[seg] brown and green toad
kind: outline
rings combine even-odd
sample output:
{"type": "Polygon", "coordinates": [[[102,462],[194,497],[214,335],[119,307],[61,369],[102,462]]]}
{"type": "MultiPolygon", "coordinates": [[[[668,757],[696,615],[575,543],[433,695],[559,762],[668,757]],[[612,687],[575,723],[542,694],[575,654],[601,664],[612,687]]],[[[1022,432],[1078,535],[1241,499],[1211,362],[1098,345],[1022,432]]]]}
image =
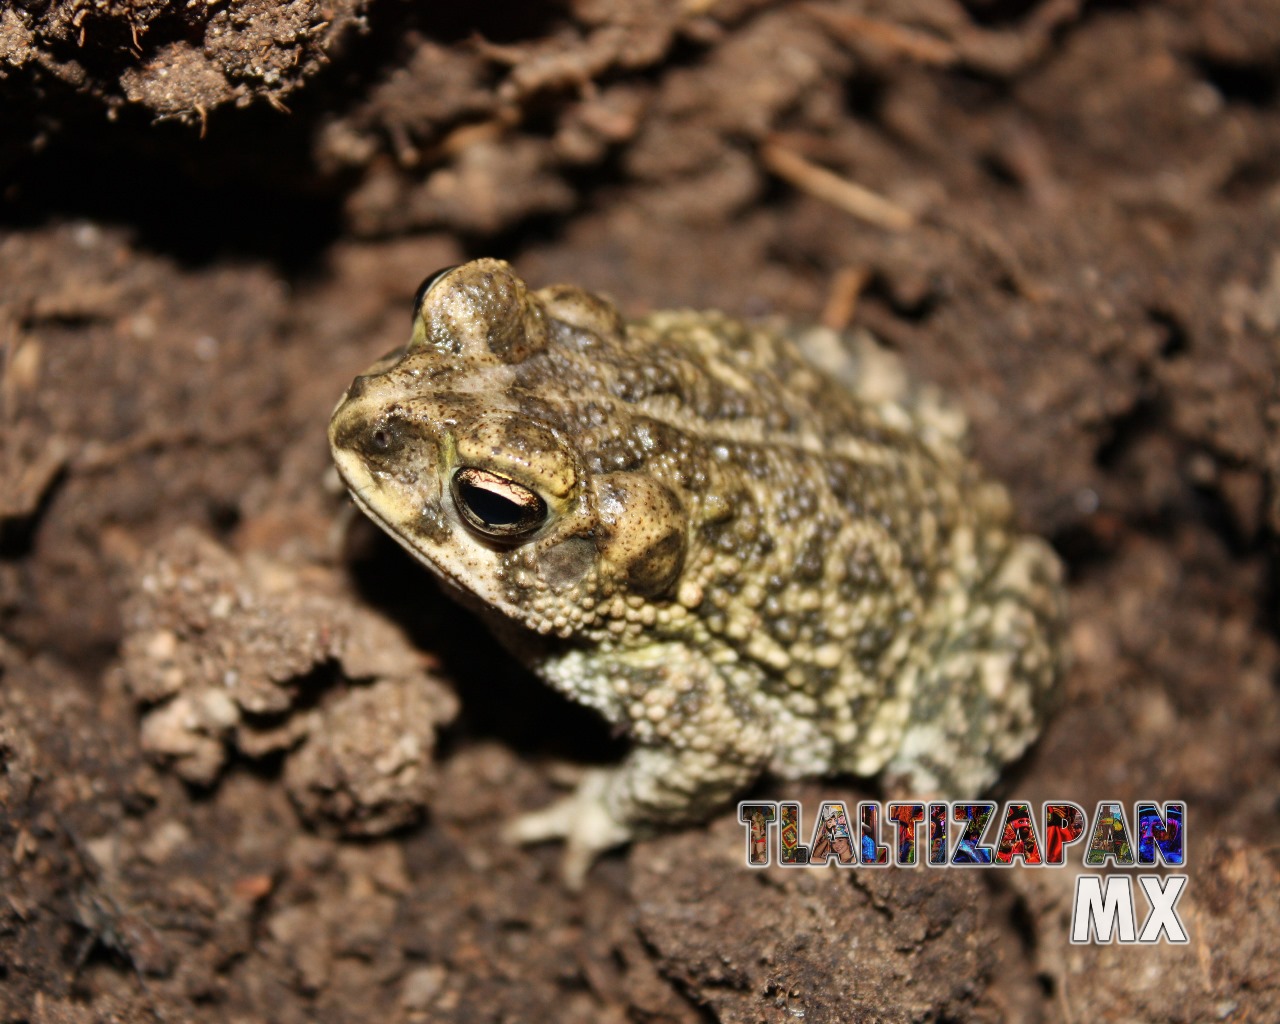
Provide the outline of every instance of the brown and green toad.
{"type": "Polygon", "coordinates": [[[1034,739],[1059,668],[1064,608],[1060,563],[1044,541],[1017,533],[1005,488],[985,478],[966,454],[964,419],[932,389],[908,383],[895,359],[868,340],[818,331],[791,336],[711,312],[661,312],[627,323],[607,301],[571,286],[530,291],[505,262],[485,259],[440,272],[419,291],[410,343],[356,378],[333,415],[329,438],[338,468],[359,507],[488,621],[502,640],[549,683],[626,731],[635,744],[620,766],[591,772],[573,796],[521,819],[515,833],[524,841],[563,836],[568,843],[567,875],[580,877],[597,852],[661,824],[702,819],[727,803],[765,769],[784,777],[885,772],[918,795],[974,795],[1034,739]]]}

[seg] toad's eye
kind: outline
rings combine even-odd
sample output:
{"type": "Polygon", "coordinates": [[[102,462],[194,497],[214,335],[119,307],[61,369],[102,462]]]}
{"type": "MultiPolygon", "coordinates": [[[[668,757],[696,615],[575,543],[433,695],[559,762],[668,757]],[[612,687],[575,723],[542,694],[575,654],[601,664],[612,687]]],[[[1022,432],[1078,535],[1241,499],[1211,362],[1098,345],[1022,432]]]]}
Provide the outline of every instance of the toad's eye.
{"type": "Polygon", "coordinates": [[[425,278],[419,286],[415,294],[412,308],[414,317],[417,317],[426,296],[432,287],[457,268],[457,264],[439,270],[425,278]]]}
{"type": "Polygon", "coordinates": [[[531,490],[506,478],[478,468],[467,467],[458,470],[452,478],[452,494],[456,508],[469,527],[487,537],[508,541],[519,541],[529,536],[544,523],[547,513],[546,502],[531,490]]]}

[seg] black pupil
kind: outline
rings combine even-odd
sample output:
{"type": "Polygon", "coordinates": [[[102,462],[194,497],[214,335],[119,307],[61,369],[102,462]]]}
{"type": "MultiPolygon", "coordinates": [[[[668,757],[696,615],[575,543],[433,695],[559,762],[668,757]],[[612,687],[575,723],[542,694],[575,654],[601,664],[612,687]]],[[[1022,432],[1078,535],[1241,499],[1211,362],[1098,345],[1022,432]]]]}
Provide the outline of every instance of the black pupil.
{"type": "Polygon", "coordinates": [[[530,510],[527,506],[513,501],[487,489],[459,482],[460,494],[474,515],[486,524],[496,527],[507,527],[519,525],[529,518],[530,510]]]}

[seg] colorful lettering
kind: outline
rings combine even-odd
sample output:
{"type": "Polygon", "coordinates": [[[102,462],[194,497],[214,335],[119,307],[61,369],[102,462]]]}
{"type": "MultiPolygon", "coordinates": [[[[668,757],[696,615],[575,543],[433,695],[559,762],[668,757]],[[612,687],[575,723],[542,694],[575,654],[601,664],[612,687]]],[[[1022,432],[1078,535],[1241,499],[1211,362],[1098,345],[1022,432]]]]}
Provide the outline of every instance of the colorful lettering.
{"type": "Polygon", "coordinates": [[[860,862],[867,866],[887,866],[889,862],[889,848],[880,842],[880,808],[878,803],[870,802],[862,802],[859,806],[859,814],[861,826],[861,845],[860,862]]]}
{"type": "Polygon", "coordinates": [[[801,809],[799,803],[785,802],[780,804],[781,823],[779,834],[780,842],[779,863],[785,866],[800,866],[809,864],[809,847],[799,843],[801,809]]]}
{"type": "Polygon", "coordinates": [[[1039,841],[1032,818],[1029,804],[1022,802],[1007,802],[999,843],[996,850],[995,863],[1002,865],[1012,865],[1015,858],[1021,857],[1025,865],[1038,866],[1042,864],[1042,860],[1039,841]]]}
{"type": "Polygon", "coordinates": [[[949,860],[949,838],[948,805],[944,803],[930,803],[928,807],[929,825],[930,832],[928,862],[929,866],[945,866],[949,860]]]}
{"type": "Polygon", "coordinates": [[[775,826],[778,816],[777,803],[770,802],[743,802],[739,804],[739,821],[747,826],[747,865],[753,867],[762,867],[770,864],[770,858],[768,841],[771,827],[775,826]]]}
{"type": "Polygon", "coordinates": [[[809,864],[825,866],[834,856],[840,865],[847,866],[855,864],[857,860],[846,807],[843,802],[824,802],[820,807],[811,844],[809,864]]]}
{"type": "Polygon", "coordinates": [[[1169,866],[1182,866],[1184,862],[1184,850],[1183,827],[1185,804],[1178,802],[1169,802],[1164,805],[1164,816],[1160,815],[1158,807],[1154,802],[1140,802],[1136,804],[1135,814],[1139,836],[1137,861],[1140,865],[1149,866],[1156,864],[1157,852],[1162,863],[1169,866]]]}
{"type": "Polygon", "coordinates": [[[1045,803],[1044,808],[1045,836],[1045,864],[1052,866],[1063,866],[1065,862],[1065,848],[1081,839],[1086,829],[1086,818],[1083,809],[1074,803],[1045,803]]]}
{"type": "Polygon", "coordinates": [[[988,865],[993,862],[994,848],[989,845],[982,845],[981,840],[988,823],[996,808],[995,802],[953,803],[953,817],[955,821],[964,823],[965,827],[957,841],[951,864],[957,866],[977,866],[988,865]]]}
{"type": "Polygon", "coordinates": [[[1108,859],[1114,859],[1117,866],[1133,866],[1134,854],[1122,805],[1115,801],[1103,801],[1098,804],[1092,836],[1085,858],[1085,865],[1092,866],[1105,865],[1108,859]]]}
{"type": "Polygon", "coordinates": [[[897,840],[895,846],[895,863],[899,866],[916,866],[918,856],[917,824],[923,821],[925,816],[925,805],[921,803],[889,803],[887,810],[887,819],[894,823],[897,840]]]}

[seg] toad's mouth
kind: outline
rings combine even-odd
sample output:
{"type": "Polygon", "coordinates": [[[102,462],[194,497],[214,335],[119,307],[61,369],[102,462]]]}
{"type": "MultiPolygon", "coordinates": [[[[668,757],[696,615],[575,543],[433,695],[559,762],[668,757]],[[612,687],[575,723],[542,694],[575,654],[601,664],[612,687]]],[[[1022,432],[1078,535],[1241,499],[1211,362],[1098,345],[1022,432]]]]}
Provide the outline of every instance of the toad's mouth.
{"type": "Polygon", "coordinates": [[[423,550],[405,535],[404,531],[388,520],[366,496],[367,484],[362,485],[352,480],[339,461],[335,459],[335,465],[341,478],[357,508],[438,579],[455,592],[455,598],[466,604],[478,604],[482,607],[501,607],[447,568],[427,555],[423,550]]]}

